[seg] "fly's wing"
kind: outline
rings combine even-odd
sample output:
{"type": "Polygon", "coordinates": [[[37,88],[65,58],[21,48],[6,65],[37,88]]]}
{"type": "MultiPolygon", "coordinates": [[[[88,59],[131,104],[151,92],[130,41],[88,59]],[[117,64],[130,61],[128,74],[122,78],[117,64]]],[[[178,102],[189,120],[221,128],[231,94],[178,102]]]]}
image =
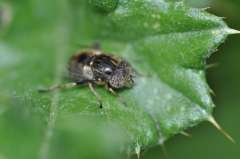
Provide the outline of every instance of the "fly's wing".
{"type": "Polygon", "coordinates": [[[70,63],[68,69],[69,78],[75,82],[80,82],[84,81],[85,78],[83,76],[83,72],[81,64],[75,63],[70,63]]]}
{"type": "Polygon", "coordinates": [[[83,83],[81,82],[92,80],[89,76],[89,75],[91,72],[91,70],[85,68],[90,68],[88,67],[92,57],[92,56],[93,55],[88,52],[82,52],[80,53],[75,55],[71,57],[70,61],[69,62],[68,69],[69,77],[72,81],[83,83]]]}

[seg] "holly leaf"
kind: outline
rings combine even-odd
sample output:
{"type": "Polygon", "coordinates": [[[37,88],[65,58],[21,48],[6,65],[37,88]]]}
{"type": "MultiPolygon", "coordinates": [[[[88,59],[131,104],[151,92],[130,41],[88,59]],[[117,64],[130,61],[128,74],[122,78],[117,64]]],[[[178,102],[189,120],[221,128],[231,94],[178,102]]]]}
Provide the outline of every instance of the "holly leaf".
{"type": "Polygon", "coordinates": [[[206,60],[226,38],[228,34],[238,33],[226,25],[221,18],[212,15],[203,10],[188,7],[181,2],[166,2],[162,0],[131,0],[84,0],[80,1],[72,0],[43,0],[39,1],[29,0],[21,2],[13,0],[1,3],[1,19],[0,66],[1,83],[0,104],[0,158],[105,158],[121,158],[121,154],[130,154],[135,151],[138,155],[141,149],[148,148],[155,145],[162,144],[171,137],[182,132],[188,128],[196,125],[203,121],[215,122],[212,113],[214,106],[206,80],[206,60]],[[125,58],[129,61],[139,74],[135,80],[135,87],[118,92],[127,105],[123,105],[119,100],[102,87],[98,87],[97,91],[101,96],[103,103],[103,109],[99,109],[98,103],[91,91],[85,86],[68,90],[59,90],[51,93],[41,94],[36,91],[38,87],[69,82],[64,77],[69,57],[84,46],[91,46],[96,41],[100,42],[103,52],[112,53],[125,58]]]}

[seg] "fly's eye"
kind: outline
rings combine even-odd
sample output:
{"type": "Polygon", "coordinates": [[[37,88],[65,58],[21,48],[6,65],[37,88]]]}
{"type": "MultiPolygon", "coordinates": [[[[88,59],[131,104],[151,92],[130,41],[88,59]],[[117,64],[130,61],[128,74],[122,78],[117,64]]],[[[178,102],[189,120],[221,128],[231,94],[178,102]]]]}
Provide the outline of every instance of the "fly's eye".
{"type": "Polygon", "coordinates": [[[108,67],[104,69],[104,73],[108,75],[111,75],[113,71],[112,70],[112,69],[108,67]]]}

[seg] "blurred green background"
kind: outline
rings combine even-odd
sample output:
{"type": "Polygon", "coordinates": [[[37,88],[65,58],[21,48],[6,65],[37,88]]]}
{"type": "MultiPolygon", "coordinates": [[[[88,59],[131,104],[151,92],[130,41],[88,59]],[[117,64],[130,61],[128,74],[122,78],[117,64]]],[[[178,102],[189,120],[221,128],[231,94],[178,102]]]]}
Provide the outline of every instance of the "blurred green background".
{"type": "MultiPolygon", "coordinates": [[[[214,111],[214,115],[218,121],[227,132],[231,134],[237,143],[233,144],[227,140],[210,124],[206,122],[199,125],[187,131],[193,136],[189,138],[181,135],[179,135],[173,138],[166,143],[167,158],[172,159],[236,159],[240,158],[240,125],[239,127],[240,102],[240,35],[234,35],[233,36],[229,36],[225,43],[221,45],[218,51],[212,55],[208,62],[210,64],[216,64],[215,67],[210,68],[207,73],[208,82],[210,86],[216,94],[213,98],[217,107],[214,111]]],[[[240,0],[185,0],[190,5],[196,7],[209,7],[208,11],[220,17],[224,17],[227,24],[232,28],[240,30],[240,0]]],[[[144,159],[155,159],[166,158],[163,154],[161,146],[144,153],[144,159]]]]}
{"type": "MultiPolygon", "coordinates": [[[[236,159],[240,158],[240,127],[238,121],[239,121],[240,107],[240,62],[239,64],[240,56],[239,52],[240,48],[240,35],[231,35],[213,56],[209,60],[208,64],[216,64],[216,66],[209,69],[207,73],[210,86],[217,95],[213,97],[216,105],[217,106],[214,112],[214,116],[223,128],[236,140],[236,145],[230,142],[209,123],[205,122],[187,131],[193,137],[186,137],[182,135],[178,135],[166,142],[165,147],[167,153],[165,156],[161,147],[156,147],[143,153],[142,159],[159,159],[163,158],[174,159],[216,159],[214,158],[223,159],[236,159]]],[[[190,5],[196,7],[210,7],[208,11],[218,16],[225,17],[225,20],[230,27],[237,30],[240,30],[240,0],[185,0],[190,5]]],[[[8,22],[8,19],[4,20],[8,22]]]]}

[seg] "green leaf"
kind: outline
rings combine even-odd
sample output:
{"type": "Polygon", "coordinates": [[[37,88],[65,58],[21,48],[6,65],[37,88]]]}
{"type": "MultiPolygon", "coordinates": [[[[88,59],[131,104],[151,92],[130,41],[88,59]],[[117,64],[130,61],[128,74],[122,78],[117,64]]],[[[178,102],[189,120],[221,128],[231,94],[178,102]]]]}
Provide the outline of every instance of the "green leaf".
{"type": "MultiPolygon", "coordinates": [[[[211,3],[213,1],[209,0],[200,0],[202,1],[196,0],[184,0],[184,3],[191,6],[198,7],[208,7],[211,3]]],[[[181,2],[181,0],[166,0],[168,1],[177,2],[181,2]]]]}
{"type": "Polygon", "coordinates": [[[125,154],[145,148],[164,143],[170,137],[202,122],[212,119],[211,113],[214,107],[206,80],[205,70],[206,66],[206,60],[225,39],[228,34],[235,33],[221,19],[202,10],[190,8],[179,2],[165,2],[161,0],[103,0],[99,1],[95,0],[84,1],[70,0],[27,0],[20,2],[16,0],[1,2],[2,9],[8,6],[6,14],[11,17],[3,31],[0,46],[0,83],[1,87],[0,98],[0,158],[88,158],[121,158],[121,154],[125,154]],[[96,88],[103,101],[103,109],[99,109],[97,101],[86,86],[69,90],[60,90],[56,92],[45,94],[38,94],[37,87],[69,82],[64,76],[68,59],[82,45],[90,45],[97,41],[100,42],[104,51],[108,53],[113,53],[126,58],[141,75],[136,78],[136,85],[131,89],[118,92],[127,103],[126,107],[102,87],[96,88]]]}

